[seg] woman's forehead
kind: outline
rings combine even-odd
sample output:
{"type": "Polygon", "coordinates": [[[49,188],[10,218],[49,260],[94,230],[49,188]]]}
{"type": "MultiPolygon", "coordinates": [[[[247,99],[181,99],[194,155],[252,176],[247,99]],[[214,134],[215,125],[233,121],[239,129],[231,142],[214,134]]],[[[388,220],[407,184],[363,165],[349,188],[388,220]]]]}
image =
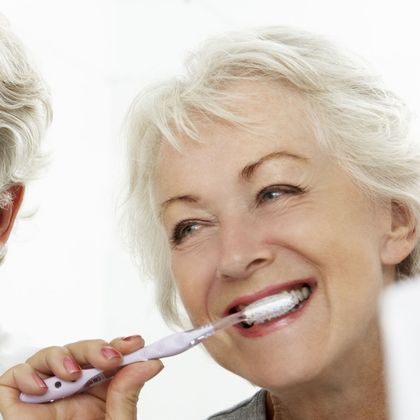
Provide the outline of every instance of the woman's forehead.
{"type": "Polygon", "coordinates": [[[175,136],[178,142],[177,148],[163,139],[159,151],[159,159],[179,153],[182,155],[201,150],[206,153],[205,149],[199,146],[211,142],[226,142],[233,141],[238,138],[244,142],[249,141],[257,146],[269,142],[284,142],[287,147],[299,149],[305,147],[307,143],[313,143],[314,133],[312,121],[310,117],[310,104],[301,94],[274,81],[252,82],[236,82],[224,93],[231,94],[235,99],[231,102],[228,111],[237,116],[244,124],[213,116],[205,115],[196,111],[190,112],[189,117],[197,133],[194,139],[185,134],[178,132],[175,136]]]}
{"type": "Polygon", "coordinates": [[[163,201],[167,200],[169,196],[182,195],[203,182],[207,184],[214,184],[215,179],[225,182],[233,183],[249,180],[252,173],[262,173],[256,168],[270,168],[275,166],[275,170],[300,171],[305,168],[319,166],[321,159],[326,164],[326,157],[321,153],[314,138],[313,130],[299,118],[302,111],[298,108],[289,107],[283,108],[274,102],[272,107],[268,107],[264,116],[266,123],[260,126],[255,130],[249,130],[242,127],[220,123],[208,123],[199,131],[200,137],[198,142],[185,137],[181,139],[179,150],[165,141],[161,146],[154,178],[155,190],[159,197],[163,201]],[[312,165],[307,164],[315,157],[316,162],[312,165]]]}

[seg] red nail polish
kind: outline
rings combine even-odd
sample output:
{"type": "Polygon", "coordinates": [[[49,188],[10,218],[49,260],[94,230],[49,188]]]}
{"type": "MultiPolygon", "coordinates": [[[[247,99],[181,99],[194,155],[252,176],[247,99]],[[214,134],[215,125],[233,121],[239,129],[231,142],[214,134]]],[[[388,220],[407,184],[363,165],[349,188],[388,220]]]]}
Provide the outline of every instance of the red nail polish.
{"type": "Polygon", "coordinates": [[[134,339],[139,338],[141,339],[141,336],[139,335],[132,335],[130,336],[126,336],[121,339],[125,341],[130,341],[134,339]]]}
{"type": "Polygon", "coordinates": [[[113,348],[111,347],[103,347],[101,350],[102,353],[105,358],[109,360],[115,358],[121,358],[121,354],[113,348]]]}
{"type": "Polygon", "coordinates": [[[80,372],[81,370],[80,366],[71,358],[71,357],[67,356],[63,359],[63,364],[67,372],[72,374],[73,373],[80,372]]]}
{"type": "Polygon", "coordinates": [[[44,381],[35,373],[32,374],[32,375],[36,383],[39,387],[43,389],[48,388],[44,381]]]}

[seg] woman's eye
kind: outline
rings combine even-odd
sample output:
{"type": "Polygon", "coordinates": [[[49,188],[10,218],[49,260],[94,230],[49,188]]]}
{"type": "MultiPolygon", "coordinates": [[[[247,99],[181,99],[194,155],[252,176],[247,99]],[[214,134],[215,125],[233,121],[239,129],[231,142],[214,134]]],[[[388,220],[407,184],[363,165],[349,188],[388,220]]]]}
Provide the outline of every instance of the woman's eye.
{"type": "Polygon", "coordinates": [[[274,201],[285,195],[295,194],[299,194],[303,192],[303,189],[299,187],[290,185],[276,185],[274,186],[270,186],[263,189],[258,193],[257,198],[257,204],[261,204],[267,202],[274,201]]]}
{"type": "Polygon", "coordinates": [[[173,231],[172,237],[171,239],[173,244],[176,245],[180,244],[186,237],[193,235],[196,231],[200,229],[200,225],[198,221],[182,221],[176,225],[173,231]]]}

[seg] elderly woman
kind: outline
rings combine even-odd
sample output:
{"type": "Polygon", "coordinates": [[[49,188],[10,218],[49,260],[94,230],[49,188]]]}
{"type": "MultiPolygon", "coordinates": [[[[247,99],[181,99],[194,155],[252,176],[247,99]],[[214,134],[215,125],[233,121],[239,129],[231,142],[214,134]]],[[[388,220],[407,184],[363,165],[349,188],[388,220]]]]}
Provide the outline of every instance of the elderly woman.
{"type": "MultiPolygon", "coordinates": [[[[132,419],[136,408],[135,403],[140,388],[147,377],[152,375],[161,368],[161,363],[155,361],[143,365],[131,366],[120,371],[111,383],[84,395],[48,405],[32,406],[19,402],[20,391],[36,394],[45,393],[44,373],[57,374],[65,379],[72,380],[80,374],[80,363],[87,363],[102,369],[112,369],[119,365],[123,353],[128,353],[140,347],[144,343],[140,337],[133,336],[122,339],[116,339],[110,344],[102,340],[93,340],[70,344],[62,348],[49,348],[34,355],[28,361],[9,370],[0,378],[0,412],[5,420],[37,419],[41,420],[54,419],[96,419],[106,417],[120,419],[132,419]]],[[[4,18],[0,14],[0,233],[1,259],[5,256],[5,246],[23,197],[24,186],[33,176],[43,161],[41,150],[41,139],[51,118],[51,111],[48,92],[42,79],[30,63],[20,42],[10,30],[4,18]]],[[[20,309],[21,316],[27,315],[20,309]]]]}
{"type": "MultiPolygon", "coordinates": [[[[209,41],[190,61],[187,74],[141,94],[131,109],[129,223],[135,254],[141,257],[157,284],[160,310],[168,322],[184,323],[179,308],[181,302],[193,326],[215,321],[267,296],[290,292],[299,298],[300,303],[287,313],[268,322],[254,325],[241,324],[220,332],[203,343],[217,363],[261,388],[253,398],[211,418],[216,419],[387,419],[387,406],[377,303],[384,287],[419,271],[419,249],[417,233],[420,208],[420,148],[410,134],[408,110],[360,61],[321,38],[304,32],[275,27],[234,34],[209,41]]],[[[29,365],[39,370],[40,361],[29,365]]]]}
{"type": "Polygon", "coordinates": [[[193,326],[212,322],[266,296],[295,290],[301,302],[294,310],[265,324],[235,326],[219,333],[203,344],[217,363],[263,389],[250,400],[212,419],[385,419],[387,410],[377,303],[384,288],[402,278],[419,272],[420,160],[419,142],[410,136],[410,118],[406,107],[363,63],[318,36],[294,30],[274,27],[239,33],[208,41],[189,63],[187,74],[140,95],[131,111],[130,166],[130,230],[136,252],[146,258],[146,265],[157,282],[160,309],[167,320],[179,323],[178,298],[182,303],[193,326]]]}

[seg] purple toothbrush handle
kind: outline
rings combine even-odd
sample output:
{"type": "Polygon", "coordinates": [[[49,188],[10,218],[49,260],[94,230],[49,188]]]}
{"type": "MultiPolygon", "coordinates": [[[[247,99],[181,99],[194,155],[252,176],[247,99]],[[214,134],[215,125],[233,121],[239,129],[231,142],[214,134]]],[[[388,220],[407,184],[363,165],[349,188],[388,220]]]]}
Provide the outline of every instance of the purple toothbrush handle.
{"type": "Polygon", "coordinates": [[[44,403],[67,397],[84,391],[91,387],[108,380],[112,378],[121,367],[132,363],[172,356],[181,353],[198,344],[204,339],[214,334],[215,330],[211,324],[188,331],[174,333],[138,350],[127,355],[123,356],[120,367],[111,371],[105,372],[95,368],[83,369],[80,377],[75,381],[66,381],[54,376],[44,380],[48,388],[46,393],[38,396],[21,393],[20,398],[21,402],[34,403],[44,403]]]}
{"type": "Polygon", "coordinates": [[[33,403],[40,403],[49,402],[69,396],[84,391],[92,386],[110,379],[116,372],[116,370],[109,372],[104,372],[95,368],[88,369],[83,369],[80,378],[75,381],[66,381],[56,377],[51,377],[44,380],[48,388],[47,392],[42,395],[31,395],[22,393],[20,397],[21,402],[33,403]]]}

